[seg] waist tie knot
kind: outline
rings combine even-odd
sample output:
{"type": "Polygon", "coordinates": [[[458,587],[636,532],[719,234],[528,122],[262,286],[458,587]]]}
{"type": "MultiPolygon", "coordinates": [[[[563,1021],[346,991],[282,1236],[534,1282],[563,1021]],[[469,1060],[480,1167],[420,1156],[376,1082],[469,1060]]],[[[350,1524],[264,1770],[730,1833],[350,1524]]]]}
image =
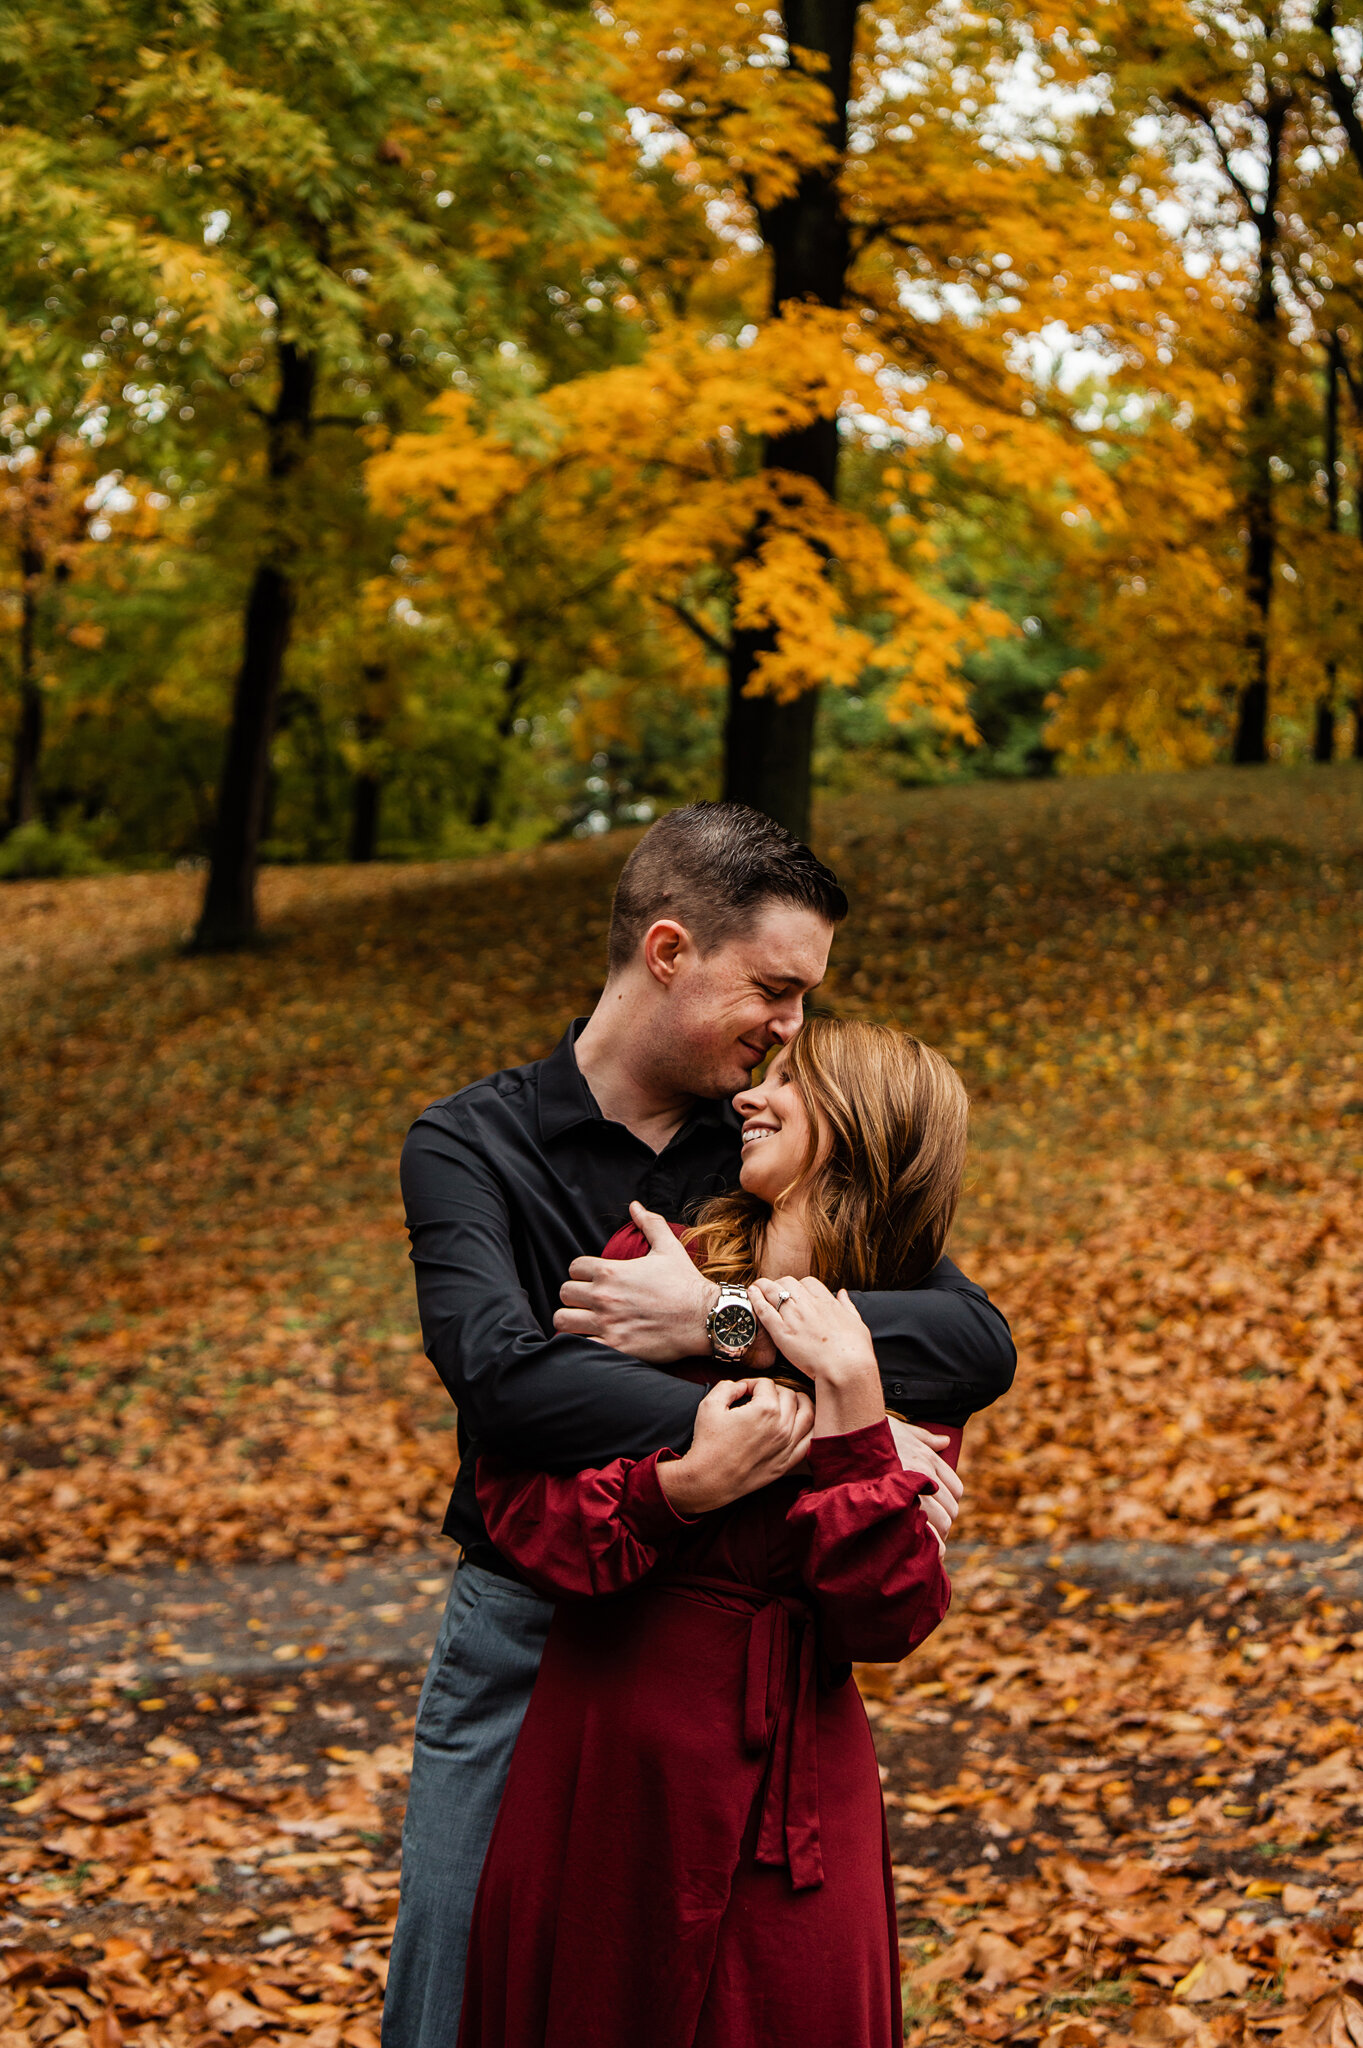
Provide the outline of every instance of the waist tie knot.
{"type": "Polygon", "coordinates": [[[768,1752],[768,1762],[761,1798],[756,1860],[764,1865],[788,1865],[795,1889],[817,1888],[823,1881],[818,1807],[816,1626],[812,1607],[796,1594],[779,1594],[730,1582],[678,1576],[656,1586],[732,1609],[746,1609],[750,1615],[746,1655],[743,1726],[745,1746],[753,1753],[768,1752]]]}

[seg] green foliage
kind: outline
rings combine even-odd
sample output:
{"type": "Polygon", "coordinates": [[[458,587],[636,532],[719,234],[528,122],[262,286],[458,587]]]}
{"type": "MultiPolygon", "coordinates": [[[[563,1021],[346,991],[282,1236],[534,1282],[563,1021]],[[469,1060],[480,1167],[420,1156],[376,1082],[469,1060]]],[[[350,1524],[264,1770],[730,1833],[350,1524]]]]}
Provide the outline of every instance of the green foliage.
{"type": "Polygon", "coordinates": [[[53,830],[41,822],[36,821],[14,828],[0,844],[0,880],[44,879],[93,874],[101,871],[102,865],[81,836],[72,830],[53,830]]]}

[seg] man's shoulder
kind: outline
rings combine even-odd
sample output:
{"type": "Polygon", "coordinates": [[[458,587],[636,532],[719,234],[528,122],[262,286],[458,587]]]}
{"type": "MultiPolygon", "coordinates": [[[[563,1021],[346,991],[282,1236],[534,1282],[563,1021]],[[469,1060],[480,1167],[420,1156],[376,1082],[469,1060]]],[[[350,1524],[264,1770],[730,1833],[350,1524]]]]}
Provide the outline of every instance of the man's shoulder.
{"type": "Polygon", "coordinates": [[[428,1124],[456,1134],[472,1134],[508,1111],[522,1110],[535,1093],[543,1061],[537,1060],[480,1077],[456,1091],[427,1105],[415,1120],[415,1125],[428,1124]]]}
{"type": "Polygon", "coordinates": [[[943,1256],[936,1265],[917,1285],[918,1289],[966,1294],[982,1300],[988,1300],[986,1290],[978,1283],[970,1279],[949,1257],[943,1256]]]}

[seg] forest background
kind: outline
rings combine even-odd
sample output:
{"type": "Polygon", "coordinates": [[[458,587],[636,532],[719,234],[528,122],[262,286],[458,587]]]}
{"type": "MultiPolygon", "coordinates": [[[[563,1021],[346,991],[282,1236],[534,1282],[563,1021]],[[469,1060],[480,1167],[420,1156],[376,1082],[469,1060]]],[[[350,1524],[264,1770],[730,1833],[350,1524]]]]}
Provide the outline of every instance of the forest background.
{"type": "Polygon", "coordinates": [[[812,789],[1334,755],[1363,749],[1358,618],[1363,162],[1359,25],[1347,5],[928,5],[919,0],[792,0],[785,13],[736,0],[605,8],[235,0],[215,9],[65,3],[1,23],[0,612],[9,827],[0,872],[211,861],[200,943],[231,944],[252,932],[257,862],[484,852],[646,819],[658,806],[723,789],[805,826],[812,789]]]}

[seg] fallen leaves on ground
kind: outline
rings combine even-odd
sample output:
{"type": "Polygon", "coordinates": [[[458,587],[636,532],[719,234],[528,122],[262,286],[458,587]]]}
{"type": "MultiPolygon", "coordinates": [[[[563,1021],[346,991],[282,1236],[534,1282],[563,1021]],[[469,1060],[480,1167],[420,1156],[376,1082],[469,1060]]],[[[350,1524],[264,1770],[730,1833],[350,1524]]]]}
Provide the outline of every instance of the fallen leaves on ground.
{"type": "Polygon", "coordinates": [[[410,1761],[410,1687],[362,1667],[340,1698],[314,1697],[305,1690],[165,1701],[92,1694],[79,1712],[28,1713],[23,1756],[13,1742],[11,1781],[37,1781],[9,1802],[0,1849],[9,1913],[0,1924],[0,2044],[63,2041],[71,2048],[114,2048],[122,2040],[162,2048],[240,2039],[244,2030],[287,2048],[375,2048],[397,1897],[396,1843],[410,1761]],[[391,1739],[372,1744],[374,1715],[391,1719],[391,1739]]]}
{"type": "MultiPolygon", "coordinates": [[[[1363,2003],[1363,1602],[1312,1596],[1287,1602],[1234,1579],[1195,1598],[1130,1601],[1097,1585],[1079,1610],[1057,1586],[1035,1594],[1005,1568],[958,1562],[955,1599],[945,1627],[904,1666],[860,1672],[882,1762],[900,1915],[909,2043],[1013,2043],[1092,2048],[1129,2039],[1140,2048],[1354,2048],[1363,2003]]],[[[373,2048],[396,1901],[397,1851],[418,1674],[381,1674],[372,1666],[305,1674],[279,1690],[262,1681],[154,1696],[139,1687],[34,1695],[13,1715],[0,1769],[0,2029],[2,2048],[64,2040],[67,2048],[215,2048],[244,2034],[284,2048],[373,2048]]]]}
{"type": "MultiPolygon", "coordinates": [[[[1355,1247],[1363,1233],[1359,773],[1346,763],[1322,777],[1275,771],[915,792],[827,806],[820,841],[848,878],[856,911],[837,943],[829,994],[836,1007],[898,1018],[953,1052],[974,1094],[975,1159],[958,1248],[1011,1315],[1023,1360],[1017,1392],[969,1436],[969,1532],[979,1536],[1335,1533],[1363,1525],[1356,1371],[1362,1333],[1355,1247]]],[[[178,955],[200,880],[158,873],[0,888],[4,1115],[0,1144],[2,1568],[21,1576],[181,1559],[223,1560],[422,1544],[436,1525],[456,1461],[451,1407],[419,1352],[395,1179],[402,1132],[423,1104],[487,1070],[543,1052],[597,991],[611,884],[628,840],[557,846],[470,866],[273,871],[263,879],[270,947],[221,960],[178,955]]]]}
{"type": "Polygon", "coordinates": [[[1042,1610],[1018,1592],[1007,1570],[959,1569],[952,1613],[940,1633],[896,1673],[862,1673],[884,1767],[902,1928],[910,2041],[1054,2042],[1057,2048],[1086,2048],[1110,2038],[1154,2044],[1343,2043],[1363,2015],[1363,1734],[1363,1603],[1317,1595],[1286,1605],[1263,1601],[1243,1579],[1188,1601],[1093,1597],[1081,1619],[1053,1597],[1042,1610]]]}

